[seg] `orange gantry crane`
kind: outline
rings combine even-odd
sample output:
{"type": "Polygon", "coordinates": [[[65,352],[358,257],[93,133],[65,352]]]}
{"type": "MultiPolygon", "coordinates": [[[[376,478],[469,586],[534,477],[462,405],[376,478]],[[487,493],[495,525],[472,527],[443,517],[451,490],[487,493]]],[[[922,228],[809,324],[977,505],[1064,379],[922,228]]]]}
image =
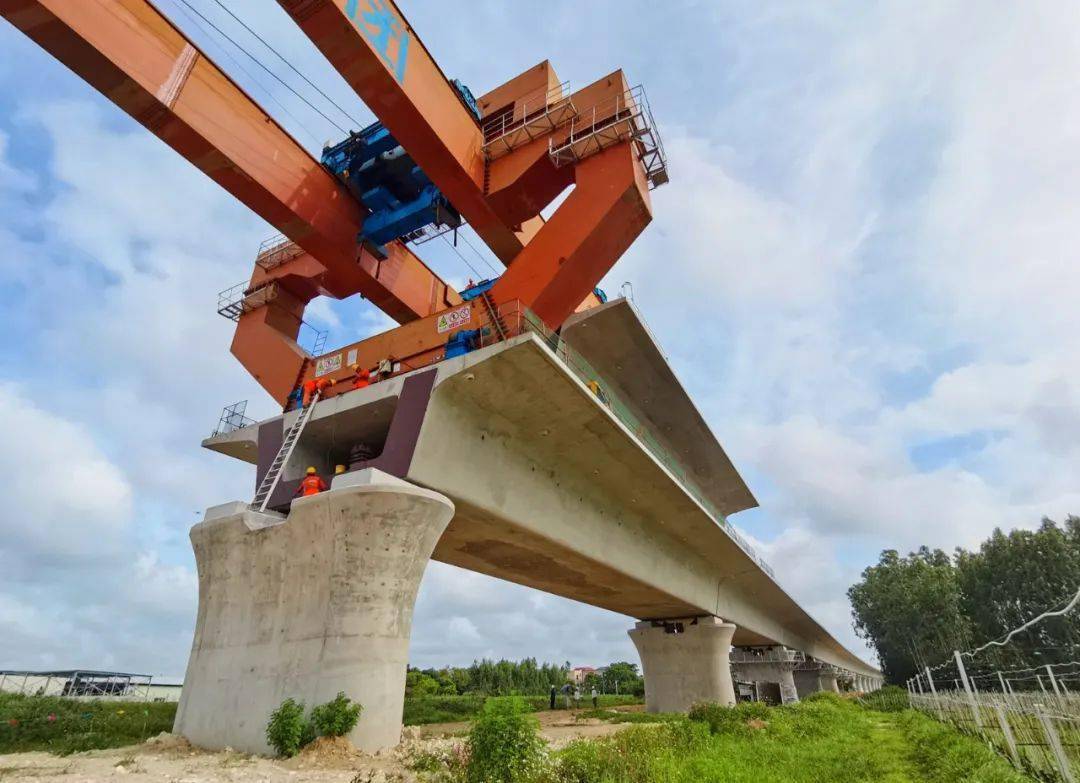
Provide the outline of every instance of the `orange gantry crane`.
{"type": "Polygon", "coordinates": [[[352,374],[350,364],[402,372],[442,359],[460,335],[481,333],[501,339],[514,329],[507,315],[528,310],[553,331],[572,313],[599,302],[598,282],[651,220],[650,189],[667,181],[666,160],[643,92],[617,71],[573,92],[545,61],[477,98],[459,82],[448,80],[392,0],[277,0],[282,7],[375,114],[378,122],[327,148],[317,161],[147,0],[0,0],[0,14],[281,232],[281,240],[260,250],[252,276],[219,302],[219,311],[237,321],[232,353],[273,397],[285,406],[304,381],[320,377],[336,381],[352,374]],[[306,306],[318,295],[343,299],[357,294],[367,298],[400,324],[397,328],[322,356],[311,355],[296,343],[306,306]],[[409,244],[468,223],[507,269],[497,279],[457,292],[418,259],[409,244]],[[573,189],[546,221],[540,213],[572,184],[573,189]]]}

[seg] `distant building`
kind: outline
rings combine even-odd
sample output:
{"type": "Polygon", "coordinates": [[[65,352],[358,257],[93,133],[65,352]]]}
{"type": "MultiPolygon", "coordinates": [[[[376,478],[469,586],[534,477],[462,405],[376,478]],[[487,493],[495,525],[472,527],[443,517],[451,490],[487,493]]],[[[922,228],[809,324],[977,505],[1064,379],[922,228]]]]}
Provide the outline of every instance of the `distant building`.
{"type": "Polygon", "coordinates": [[[576,685],[583,685],[588,675],[597,673],[598,670],[592,667],[584,666],[582,667],[574,667],[571,672],[571,681],[576,685]]]}
{"type": "Polygon", "coordinates": [[[149,701],[178,701],[183,682],[168,679],[154,678],[150,675],[119,672],[87,670],[32,671],[18,670],[0,670],[0,692],[17,693],[28,695],[55,696],[71,698],[149,701]]]}

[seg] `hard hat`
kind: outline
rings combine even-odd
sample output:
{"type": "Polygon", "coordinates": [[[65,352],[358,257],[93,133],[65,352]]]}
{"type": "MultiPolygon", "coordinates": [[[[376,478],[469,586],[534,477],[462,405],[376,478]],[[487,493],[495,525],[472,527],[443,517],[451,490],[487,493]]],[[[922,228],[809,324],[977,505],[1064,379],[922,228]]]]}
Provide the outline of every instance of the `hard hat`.
{"type": "Polygon", "coordinates": [[[337,464],[335,467],[335,474],[340,474],[344,473],[346,469],[345,465],[341,464],[337,464]]]}
{"type": "Polygon", "coordinates": [[[358,363],[354,363],[350,365],[350,369],[354,371],[355,371],[359,370],[360,366],[358,363]]]}
{"type": "Polygon", "coordinates": [[[306,470],[306,474],[309,475],[313,475],[317,472],[315,467],[311,466],[309,466],[306,470]]]}

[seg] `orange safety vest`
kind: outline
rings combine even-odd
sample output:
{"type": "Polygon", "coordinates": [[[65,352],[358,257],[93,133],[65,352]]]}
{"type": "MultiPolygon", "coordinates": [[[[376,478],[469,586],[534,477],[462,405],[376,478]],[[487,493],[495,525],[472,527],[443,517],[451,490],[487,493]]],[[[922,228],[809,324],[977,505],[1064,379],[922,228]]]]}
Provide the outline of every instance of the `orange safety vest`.
{"type": "Polygon", "coordinates": [[[364,388],[370,385],[370,373],[365,369],[357,373],[353,381],[353,388],[356,389],[364,388]]]}
{"type": "Polygon", "coordinates": [[[317,475],[308,475],[301,482],[301,494],[304,496],[314,495],[326,490],[328,488],[324,481],[317,475]]]}

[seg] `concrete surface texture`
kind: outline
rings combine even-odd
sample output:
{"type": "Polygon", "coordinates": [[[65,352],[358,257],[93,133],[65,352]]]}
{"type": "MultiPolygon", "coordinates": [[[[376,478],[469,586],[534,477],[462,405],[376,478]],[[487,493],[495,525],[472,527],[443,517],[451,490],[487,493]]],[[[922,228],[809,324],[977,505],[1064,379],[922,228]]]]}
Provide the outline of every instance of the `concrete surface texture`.
{"type": "Polygon", "coordinates": [[[715,617],[702,617],[661,624],[646,621],[640,622],[628,632],[639,654],[645,685],[646,711],[651,712],[687,712],[694,703],[715,702],[731,706],[736,702],[729,661],[729,653],[735,626],[715,617]]]}
{"type": "Polygon", "coordinates": [[[194,640],[174,730],[199,746],[262,753],[269,751],[264,734],[269,713],[288,696],[312,706],[330,700],[340,691],[364,705],[359,725],[348,737],[361,750],[374,751],[396,745],[400,739],[406,667],[414,601],[431,552],[455,512],[452,502],[438,493],[369,471],[368,475],[324,493],[295,501],[288,518],[261,529],[250,529],[243,508],[213,510],[190,532],[199,573],[199,604],[194,640]]]}

